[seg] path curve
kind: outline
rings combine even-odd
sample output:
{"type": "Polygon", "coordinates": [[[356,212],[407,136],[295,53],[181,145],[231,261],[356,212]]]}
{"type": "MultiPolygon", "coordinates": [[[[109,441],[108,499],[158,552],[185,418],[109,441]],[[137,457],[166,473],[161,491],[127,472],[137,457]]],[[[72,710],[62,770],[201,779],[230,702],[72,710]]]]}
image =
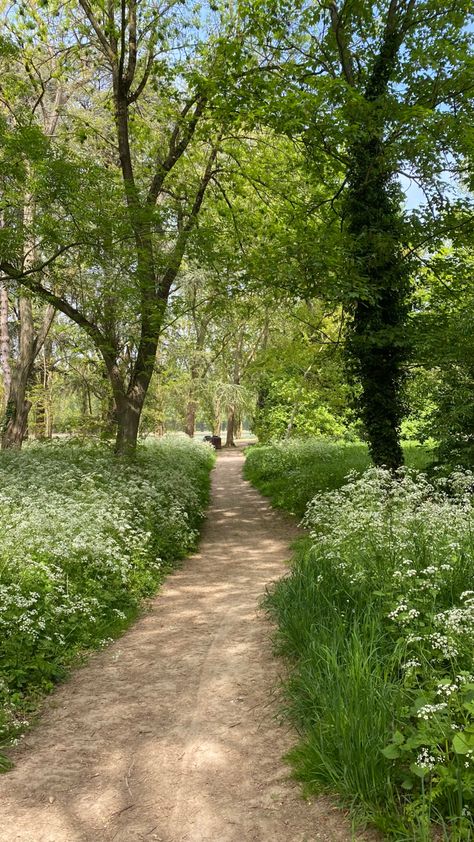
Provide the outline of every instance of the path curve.
{"type": "Polygon", "coordinates": [[[124,636],[93,657],[47,700],[41,720],[16,753],[14,770],[0,778],[0,842],[134,842],[142,839],[169,842],[343,842],[352,838],[347,818],[324,798],[305,803],[281,758],[295,737],[277,723],[275,692],[282,663],[271,656],[268,623],[257,605],[267,583],[282,575],[296,529],[241,478],[242,453],[234,451],[220,455],[213,476],[212,501],[198,554],[189,558],[180,570],[169,577],[149,611],[124,636]]]}

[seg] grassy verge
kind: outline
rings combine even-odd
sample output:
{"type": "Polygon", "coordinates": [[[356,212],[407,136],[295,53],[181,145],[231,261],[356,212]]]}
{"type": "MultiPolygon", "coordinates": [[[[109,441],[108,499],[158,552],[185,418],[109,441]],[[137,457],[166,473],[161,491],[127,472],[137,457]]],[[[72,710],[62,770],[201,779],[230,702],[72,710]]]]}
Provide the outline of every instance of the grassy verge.
{"type": "Polygon", "coordinates": [[[209,474],[215,457],[210,449],[181,437],[170,437],[140,448],[135,460],[116,459],[106,446],[66,442],[30,446],[20,453],[0,454],[0,742],[6,744],[21,728],[39,696],[49,691],[80,652],[103,645],[122,631],[136,614],[142,599],[154,593],[168,570],[195,546],[209,493],[209,474]]]}
{"type": "MultiPolygon", "coordinates": [[[[343,485],[348,474],[352,472],[363,473],[371,464],[366,444],[360,443],[338,443],[317,439],[308,439],[253,446],[247,450],[247,456],[245,466],[245,475],[262,493],[270,498],[274,506],[283,508],[299,516],[303,515],[308,502],[317,492],[337,489],[343,485]]],[[[430,449],[408,442],[404,447],[405,460],[408,467],[423,471],[432,460],[430,449]]]]}
{"type": "MultiPolygon", "coordinates": [[[[276,584],[266,598],[266,606],[278,623],[277,649],[289,662],[289,677],[284,694],[286,713],[300,733],[300,741],[289,756],[296,775],[310,792],[327,791],[337,794],[383,832],[385,839],[407,840],[474,840],[474,655],[472,645],[474,630],[474,516],[472,504],[473,475],[457,473],[446,479],[429,481],[421,474],[407,472],[395,479],[386,472],[371,468],[348,479],[340,489],[317,492],[307,507],[304,522],[310,535],[299,544],[290,575],[276,584]]],[[[295,479],[285,462],[280,475],[280,497],[291,511],[295,479]]],[[[329,476],[345,478],[347,461],[345,448],[341,453],[341,466],[329,476]]]]}

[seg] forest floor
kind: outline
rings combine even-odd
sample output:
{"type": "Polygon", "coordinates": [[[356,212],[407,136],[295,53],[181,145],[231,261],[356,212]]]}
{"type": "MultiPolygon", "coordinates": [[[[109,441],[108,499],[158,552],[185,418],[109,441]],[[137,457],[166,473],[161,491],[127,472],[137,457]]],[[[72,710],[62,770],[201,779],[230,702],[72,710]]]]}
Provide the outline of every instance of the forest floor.
{"type": "Polygon", "coordinates": [[[281,756],[295,743],[295,734],[278,723],[278,686],[283,664],[272,655],[269,624],[258,605],[266,585],[283,574],[290,544],[298,532],[293,522],[273,509],[241,476],[243,457],[239,450],[220,454],[213,475],[213,495],[198,554],[191,556],[176,573],[170,576],[144,616],[122,637],[91,658],[47,699],[39,721],[12,753],[15,769],[0,777],[0,842],[134,842],[139,839],[166,842],[341,842],[375,837],[351,834],[350,819],[327,798],[302,799],[299,786],[291,780],[281,756]]]}

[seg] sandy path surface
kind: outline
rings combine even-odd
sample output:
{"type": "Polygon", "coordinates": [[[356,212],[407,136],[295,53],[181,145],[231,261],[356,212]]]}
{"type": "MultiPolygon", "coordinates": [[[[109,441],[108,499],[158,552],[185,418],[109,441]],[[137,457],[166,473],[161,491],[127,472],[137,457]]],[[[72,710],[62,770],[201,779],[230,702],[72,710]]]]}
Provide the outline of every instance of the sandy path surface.
{"type": "Polygon", "coordinates": [[[40,721],[16,752],[14,771],[0,777],[0,842],[134,842],[139,839],[165,842],[339,842],[352,839],[348,820],[325,799],[303,802],[298,786],[288,779],[288,769],[280,759],[295,737],[277,723],[275,690],[281,665],[271,654],[268,622],[257,607],[266,584],[281,575],[296,529],[241,478],[242,456],[238,451],[220,455],[213,477],[213,498],[199,553],[189,558],[178,572],[170,576],[147,614],[117,641],[93,657],[48,699],[40,721]]]}

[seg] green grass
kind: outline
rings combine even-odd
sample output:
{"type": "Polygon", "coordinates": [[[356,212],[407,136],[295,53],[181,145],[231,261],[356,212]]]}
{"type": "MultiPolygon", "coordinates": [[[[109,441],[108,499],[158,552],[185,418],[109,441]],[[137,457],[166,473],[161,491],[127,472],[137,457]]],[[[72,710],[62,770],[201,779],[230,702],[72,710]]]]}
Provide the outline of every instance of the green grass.
{"type": "MultiPolygon", "coordinates": [[[[354,809],[356,816],[377,826],[385,838],[405,842],[430,842],[434,839],[470,842],[474,839],[474,666],[474,517],[471,495],[474,477],[461,473],[431,481],[412,470],[395,479],[387,472],[364,468],[368,462],[364,446],[304,442],[250,449],[247,474],[282,506],[300,514],[306,498],[310,498],[303,522],[310,534],[297,543],[290,574],[274,585],[265,598],[266,607],[277,623],[276,650],[288,663],[288,678],[283,689],[283,710],[298,732],[300,740],[287,757],[307,793],[331,792],[354,809]],[[347,480],[350,468],[356,473],[347,480]]],[[[424,468],[430,454],[413,447],[406,452],[408,462],[424,468]]]]}
{"type": "Polygon", "coordinates": [[[386,829],[385,813],[391,823],[398,810],[397,792],[388,775],[389,764],[381,752],[394,730],[394,712],[403,701],[403,692],[393,679],[394,671],[393,645],[385,633],[378,612],[369,605],[349,619],[336,588],[333,593],[320,588],[315,576],[311,542],[306,539],[299,543],[293,563],[292,575],[281,580],[266,597],[266,607],[278,622],[279,631],[276,638],[277,652],[289,660],[290,676],[284,690],[284,711],[302,737],[287,758],[307,793],[326,792],[337,794],[350,804],[355,802],[365,818],[386,829]]]}
{"type": "MultiPolygon", "coordinates": [[[[371,465],[367,445],[360,443],[338,443],[321,439],[305,439],[249,447],[246,454],[245,475],[248,480],[265,495],[269,497],[273,505],[300,516],[304,514],[307,502],[319,491],[337,489],[343,485],[348,474],[352,472],[361,473],[371,465]]],[[[426,447],[408,442],[404,447],[406,466],[419,470],[424,470],[432,460],[431,451],[426,447]]]]}

